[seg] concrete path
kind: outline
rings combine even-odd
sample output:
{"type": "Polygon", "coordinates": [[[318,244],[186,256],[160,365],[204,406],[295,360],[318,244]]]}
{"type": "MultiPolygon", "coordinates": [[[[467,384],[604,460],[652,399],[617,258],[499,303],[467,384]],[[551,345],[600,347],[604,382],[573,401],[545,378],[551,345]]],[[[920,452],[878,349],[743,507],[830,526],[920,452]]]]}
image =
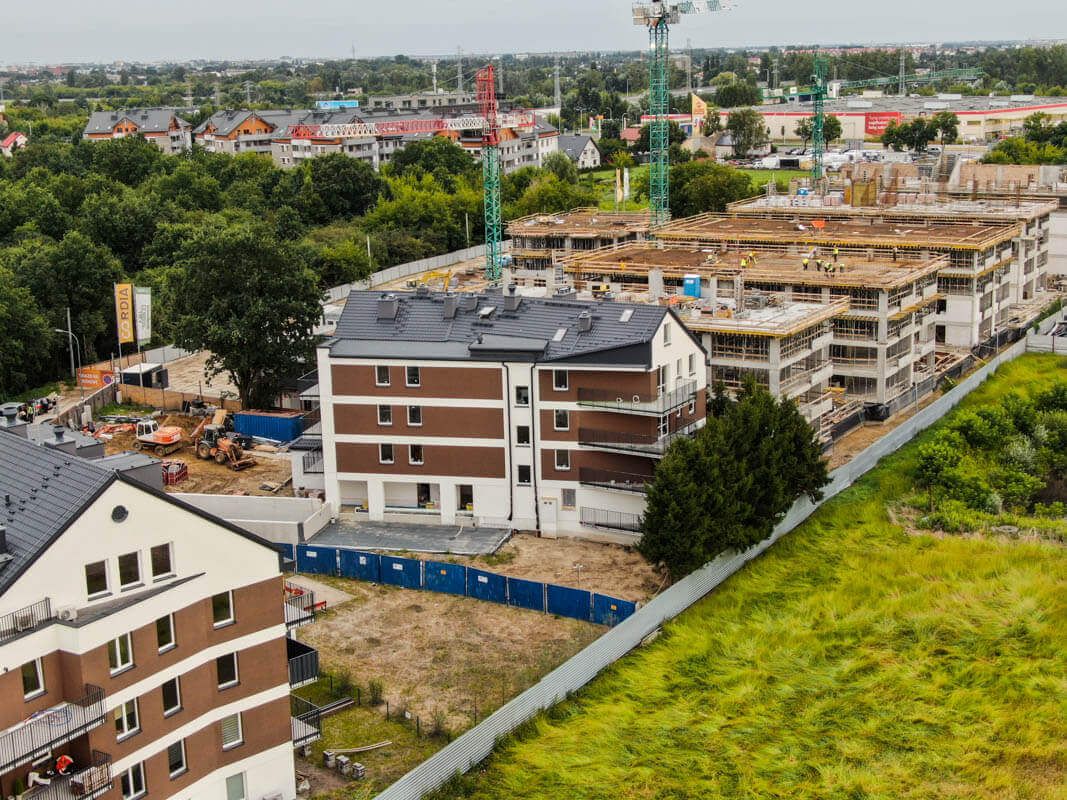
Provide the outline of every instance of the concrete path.
{"type": "Polygon", "coordinates": [[[287,578],[287,581],[307,591],[314,592],[316,602],[326,601],[326,608],[332,608],[353,598],[345,592],[303,574],[298,574],[287,578]]]}
{"type": "Polygon", "coordinates": [[[510,530],[481,527],[370,522],[360,522],[355,524],[341,523],[330,524],[310,540],[309,544],[327,546],[343,546],[372,550],[429,553],[449,553],[457,555],[478,555],[494,553],[509,538],[510,530]]]}

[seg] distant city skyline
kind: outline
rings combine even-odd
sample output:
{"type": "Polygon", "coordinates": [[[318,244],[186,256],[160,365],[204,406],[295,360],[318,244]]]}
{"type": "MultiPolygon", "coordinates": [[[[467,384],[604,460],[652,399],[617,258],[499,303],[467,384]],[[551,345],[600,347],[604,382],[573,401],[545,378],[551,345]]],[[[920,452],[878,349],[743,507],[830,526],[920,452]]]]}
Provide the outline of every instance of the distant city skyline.
{"type": "MultiPolygon", "coordinates": [[[[458,48],[474,53],[574,51],[579,50],[636,50],[646,45],[644,33],[630,23],[630,0],[539,0],[535,3],[489,5],[485,0],[406,0],[367,7],[366,0],[321,0],[308,6],[273,0],[263,0],[253,5],[214,5],[198,19],[189,18],[196,7],[138,5],[132,14],[128,0],[98,0],[94,4],[57,0],[47,6],[14,3],[5,9],[0,36],[0,62],[33,63],[188,60],[199,59],[338,58],[350,56],[373,57],[399,54],[451,56],[458,48]]],[[[687,39],[697,48],[839,43],[919,43],[953,41],[1050,39],[1067,36],[1062,7],[1052,0],[1017,0],[1006,14],[1003,7],[963,0],[947,0],[934,4],[920,0],[900,0],[890,6],[866,5],[860,11],[829,0],[814,0],[804,4],[773,0],[739,0],[737,8],[724,13],[688,16],[672,32],[672,49],[684,49],[687,39]]]]}

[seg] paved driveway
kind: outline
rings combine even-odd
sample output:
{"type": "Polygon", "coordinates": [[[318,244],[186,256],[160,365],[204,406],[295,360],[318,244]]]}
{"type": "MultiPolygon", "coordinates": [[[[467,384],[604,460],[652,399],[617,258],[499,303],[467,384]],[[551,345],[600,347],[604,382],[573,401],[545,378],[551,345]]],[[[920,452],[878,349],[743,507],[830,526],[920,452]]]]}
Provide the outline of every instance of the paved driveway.
{"type": "Polygon", "coordinates": [[[494,553],[509,537],[510,531],[506,529],[448,525],[413,524],[370,522],[330,524],[308,542],[313,545],[354,547],[368,550],[401,551],[428,553],[449,553],[457,555],[477,555],[494,553]]]}

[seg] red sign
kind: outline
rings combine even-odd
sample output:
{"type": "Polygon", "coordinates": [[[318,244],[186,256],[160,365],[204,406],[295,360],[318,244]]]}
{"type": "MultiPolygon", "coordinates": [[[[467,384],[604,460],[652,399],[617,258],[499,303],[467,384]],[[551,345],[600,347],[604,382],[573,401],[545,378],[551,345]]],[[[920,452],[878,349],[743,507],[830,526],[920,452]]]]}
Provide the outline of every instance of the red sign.
{"type": "Polygon", "coordinates": [[[879,136],[884,133],[890,122],[900,123],[903,119],[903,114],[900,112],[871,112],[865,114],[865,134],[879,136]]]}
{"type": "Polygon", "coordinates": [[[92,368],[82,368],[77,371],[77,380],[80,387],[86,389],[99,389],[112,384],[115,380],[115,373],[111,371],[92,368]]]}

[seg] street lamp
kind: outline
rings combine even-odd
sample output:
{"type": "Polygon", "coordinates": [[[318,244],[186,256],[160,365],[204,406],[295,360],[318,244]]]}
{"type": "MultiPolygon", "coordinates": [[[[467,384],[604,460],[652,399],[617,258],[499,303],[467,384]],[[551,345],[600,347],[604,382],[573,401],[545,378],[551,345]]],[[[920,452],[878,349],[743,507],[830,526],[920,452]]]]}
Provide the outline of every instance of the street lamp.
{"type": "Polygon", "coordinates": [[[75,369],[75,352],[77,352],[77,368],[81,369],[81,358],[80,354],[81,348],[81,343],[77,336],[69,329],[64,329],[54,328],[54,332],[62,333],[68,335],[68,346],[70,350],[71,368],[72,377],[77,378],[77,373],[75,369]],[[73,347],[76,342],[77,348],[73,347]]]}

